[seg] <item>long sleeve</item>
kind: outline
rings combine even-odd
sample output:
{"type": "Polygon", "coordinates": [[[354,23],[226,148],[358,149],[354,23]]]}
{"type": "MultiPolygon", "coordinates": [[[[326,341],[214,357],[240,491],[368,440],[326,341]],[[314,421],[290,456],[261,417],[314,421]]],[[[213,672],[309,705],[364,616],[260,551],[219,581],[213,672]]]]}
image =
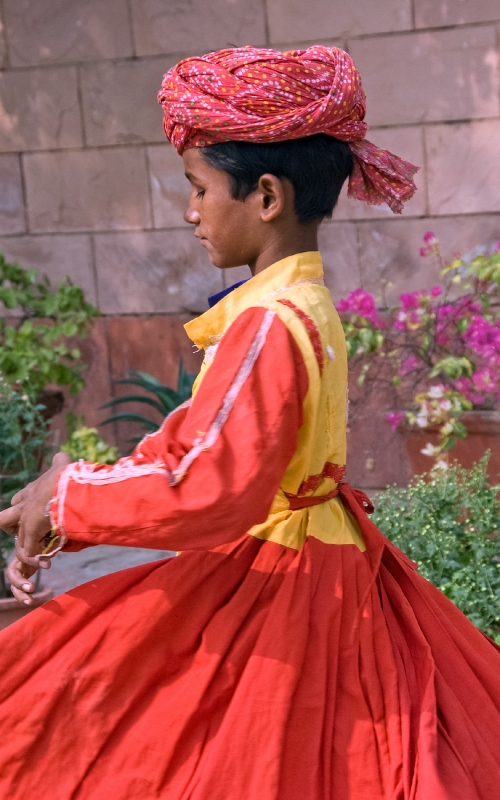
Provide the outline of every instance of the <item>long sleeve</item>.
{"type": "Polygon", "coordinates": [[[111,467],[80,462],[68,466],[61,474],[52,504],[53,525],[71,541],[89,544],[112,544],[178,550],[207,549],[238,538],[254,525],[265,520],[286,469],[296,449],[308,379],[301,352],[285,325],[272,311],[257,306],[242,313],[225,334],[215,358],[189,407],[180,409],[167,418],[159,432],[146,437],[129,458],[122,459],[111,467]]]}

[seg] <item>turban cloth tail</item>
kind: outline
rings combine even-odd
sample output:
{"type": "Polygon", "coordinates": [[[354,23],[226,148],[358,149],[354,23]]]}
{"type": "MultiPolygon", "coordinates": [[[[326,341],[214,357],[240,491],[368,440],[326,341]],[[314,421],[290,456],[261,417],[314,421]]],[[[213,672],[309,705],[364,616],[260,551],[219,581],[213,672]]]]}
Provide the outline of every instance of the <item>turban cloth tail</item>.
{"type": "Polygon", "coordinates": [[[329,48],[317,45],[304,50],[286,52],[248,47],[227,49],[199,57],[184,59],[166,73],[158,99],[164,109],[164,128],[167,137],[180,153],[191,147],[202,147],[225,141],[244,141],[258,143],[272,143],[323,133],[349,143],[354,159],[354,168],[349,180],[348,196],[376,205],[386,203],[396,213],[402,213],[404,203],[412,197],[416,189],[413,177],[418,168],[386,150],[380,149],[364,138],[368,127],[364,120],[366,109],[366,99],[359,74],[350,56],[339,48],[329,48]]]}

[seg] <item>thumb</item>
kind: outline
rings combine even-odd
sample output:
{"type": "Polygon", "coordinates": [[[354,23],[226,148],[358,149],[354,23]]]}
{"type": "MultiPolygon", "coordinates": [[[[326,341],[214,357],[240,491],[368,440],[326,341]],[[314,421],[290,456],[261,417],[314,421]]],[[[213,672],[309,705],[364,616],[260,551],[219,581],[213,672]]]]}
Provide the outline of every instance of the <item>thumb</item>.
{"type": "Polygon", "coordinates": [[[71,463],[73,462],[69,454],[61,451],[55,454],[52,461],[52,467],[61,469],[71,463]]]}

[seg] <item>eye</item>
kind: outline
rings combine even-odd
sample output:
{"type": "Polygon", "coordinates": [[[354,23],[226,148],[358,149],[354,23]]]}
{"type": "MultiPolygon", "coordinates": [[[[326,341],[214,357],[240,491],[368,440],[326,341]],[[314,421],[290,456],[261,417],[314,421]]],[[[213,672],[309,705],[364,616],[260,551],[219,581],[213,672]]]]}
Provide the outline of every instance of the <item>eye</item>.
{"type": "Polygon", "coordinates": [[[203,197],[205,193],[205,190],[201,190],[197,192],[196,197],[198,199],[204,198],[203,197]]]}

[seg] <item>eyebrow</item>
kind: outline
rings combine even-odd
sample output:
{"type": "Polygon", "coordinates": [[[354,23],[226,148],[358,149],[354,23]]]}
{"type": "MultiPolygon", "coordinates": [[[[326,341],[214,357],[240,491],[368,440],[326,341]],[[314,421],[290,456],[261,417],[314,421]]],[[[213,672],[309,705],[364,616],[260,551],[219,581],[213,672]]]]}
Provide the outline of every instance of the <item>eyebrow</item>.
{"type": "Polygon", "coordinates": [[[185,177],[191,182],[198,182],[199,184],[199,179],[191,173],[187,171],[185,171],[185,177]]]}

